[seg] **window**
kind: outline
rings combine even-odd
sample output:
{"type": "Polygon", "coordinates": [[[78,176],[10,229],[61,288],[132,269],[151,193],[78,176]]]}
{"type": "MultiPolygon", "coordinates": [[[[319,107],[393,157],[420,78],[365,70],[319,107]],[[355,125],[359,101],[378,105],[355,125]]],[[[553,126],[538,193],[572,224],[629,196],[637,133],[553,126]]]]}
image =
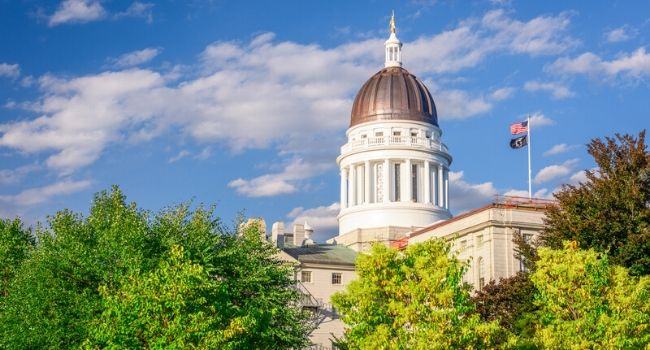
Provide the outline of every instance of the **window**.
{"type": "Polygon", "coordinates": [[[418,172],[418,168],[417,164],[412,164],[411,174],[412,196],[411,200],[414,202],[418,202],[418,178],[417,174],[418,172]]]}
{"type": "MultiPolygon", "coordinates": [[[[521,256],[521,258],[519,262],[520,264],[520,271],[525,272],[529,272],[529,270],[526,266],[525,267],[526,263],[525,257],[521,256]]],[[[525,243],[530,243],[532,239],[533,235],[531,234],[523,234],[523,239],[525,243]]]]}
{"type": "Polygon", "coordinates": [[[375,136],[378,137],[382,137],[384,136],[383,132],[379,131],[380,132],[375,132],[375,136]]]}
{"type": "Polygon", "coordinates": [[[476,245],[478,249],[479,248],[482,247],[483,243],[483,237],[484,236],[480,235],[476,237],[476,243],[477,241],[476,245]]]}
{"type": "Polygon", "coordinates": [[[460,243],[460,250],[461,252],[465,251],[467,246],[467,242],[466,240],[462,240],[460,243]]]}
{"type": "Polygon", "coordinates": [[[301,281],[304,282],[311,283],[312,281],[311,276],[312,278],[311,271],[301,271],[301,281]]]}
{"type": "Polygon", "coordinates": [[[393,131],[393,136],[401,136],[401,132],[399,131],[393,131]]]}
{"type": "Polygon", "coordinates": [[[478,261],[478,265],[479,285],[479,290],[482,290],[485,285],[485,273],[486,275],[484,260],[482,257],[479,257],[478,261]]]}
{"type": "Polygon", "coordinates": [[[367,135],[365,134],[363,134],[359,137],[362,139],[366,139],[367,137],[367,135]]]}
{"type": "Polygon", "coordinates": [[[340,285],[342,282],[342,278],[341,273],[332,273],[332,284],[336,285],[340,285]]]}
{"type": "Polygon", "coordinates": [[[400,183],[401,185],[400,176],[400,163],[396,163],[394,173],[395,173],[394,194],[395,194],[394,199],[394,201],[400,201],[400,183]]]}

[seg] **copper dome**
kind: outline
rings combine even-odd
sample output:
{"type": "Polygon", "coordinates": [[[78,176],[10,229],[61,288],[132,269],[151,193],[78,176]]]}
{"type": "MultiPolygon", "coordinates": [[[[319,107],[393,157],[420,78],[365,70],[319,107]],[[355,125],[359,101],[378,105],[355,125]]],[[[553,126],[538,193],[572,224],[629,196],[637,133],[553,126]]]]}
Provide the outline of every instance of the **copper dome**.
{"type": "Polygon", "coordinates": [[[425,85],[416,77],[401,67],[389,67],[381,70],[371,77],[361,88],[357,94],[352,109],[350,127],[367,122],[385,120],[405,120],[425,122],[438,126],[436,107],[431,95],[425,85]]]}

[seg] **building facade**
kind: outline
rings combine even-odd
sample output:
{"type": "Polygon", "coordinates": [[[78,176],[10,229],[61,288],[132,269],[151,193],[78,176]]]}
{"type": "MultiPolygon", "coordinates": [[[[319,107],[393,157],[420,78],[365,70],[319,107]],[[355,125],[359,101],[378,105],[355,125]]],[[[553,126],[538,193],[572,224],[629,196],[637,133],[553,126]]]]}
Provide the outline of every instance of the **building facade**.
{"type": "Polygon", "coordinates": [[[313,312],[315,329],[311,336],[314,349],[333,349],[332,339],[344,336],[344,326],[330,302],[331,295],[342,290],[355,278],[354,264],[357,254],[369,251],[372,244],[382,244],[400,249],[415,243],[430,239],[442,239],[450,242],[454,254],[469,265],[464,280],[478,290],[490,281],[511,276],[525,268],[514,253],[513,234],[520,233],[531,240],[543,229],[545,210],[553,202],[526,198],[500,197],[490,204],[452,218],[449,208],[449,168],[453,160],[443,140],[434,100],[423,82],[402,67],[401,54],[402,44],[397,37],[394,16],[391,20],[389,39],[385,42],[385,67],[372,76],[359,90],[353,104],[347,138],[336,161],[340,169],[340,194],[339,233],[325,244],[316,244],[311,239],[312,229],[306,224],[293,225],[292,232],[286,232],[282,223],[273,224],[270,240],[280,248],[282,259],[293,265],[296,286],[303,294],[302,307],[313,312]]]}

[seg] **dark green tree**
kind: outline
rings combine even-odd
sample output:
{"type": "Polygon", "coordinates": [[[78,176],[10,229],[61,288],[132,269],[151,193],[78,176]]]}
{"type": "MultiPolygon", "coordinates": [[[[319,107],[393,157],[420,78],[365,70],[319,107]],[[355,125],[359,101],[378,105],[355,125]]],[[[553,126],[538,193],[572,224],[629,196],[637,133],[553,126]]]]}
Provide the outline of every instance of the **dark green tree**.
{"type": "Polygon", "coordinates": [[[276,258],[276,249],[261,239],[254,226],[249,228],[238,237],[227,230],[213,214],[213,210],[200,208],[193,210],[187,205],[172,207],[154,215],[127,202],[122,192],[116,188],[96,194],[88,218],[65,210],[49,218],[48,227],[37,230],[38,244],[20,266],[8,286],[6,300],[0,310],[0,349],[64,349],[84,347],[91,348],[216,348],[234,349],[267,348],[298,348],[306,344],[308,330],[303,326],[304,314],[295,306],[299,295],[291,286],[291,271],[276,258]]]}
{"type": "Polygon", "coordinates": [[[577,185],[565,185],[555,196],[559,204],[547,210],[546,227],[541,236],[541,244],[560,250],[563,240],[576,241],[580,247],[586,249],[593,248],[600,252],[607,253],[613,263],[628,267],[633,275],[650,275],[650,154],[645,143],[645,131],[641,131],[637,139],[630,135],[621,135],[617,134],[615,138],[595,139],[588,145],[588,152],[594,159],[598,169],[586,171],[586,181],[577,185]]]}

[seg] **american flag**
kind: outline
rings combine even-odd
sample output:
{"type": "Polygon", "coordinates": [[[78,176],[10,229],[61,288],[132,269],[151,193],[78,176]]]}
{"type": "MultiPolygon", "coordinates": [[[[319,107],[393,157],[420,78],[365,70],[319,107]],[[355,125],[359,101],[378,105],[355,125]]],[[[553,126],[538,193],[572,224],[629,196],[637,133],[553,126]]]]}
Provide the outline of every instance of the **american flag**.
{"type": "Polygon", "coordinates": [[[511,124],[510,129],[512,135],[515,135],[523,133],[528,131],[528,121],[522,121],[524,122],[520,122],[511,124]]]}

